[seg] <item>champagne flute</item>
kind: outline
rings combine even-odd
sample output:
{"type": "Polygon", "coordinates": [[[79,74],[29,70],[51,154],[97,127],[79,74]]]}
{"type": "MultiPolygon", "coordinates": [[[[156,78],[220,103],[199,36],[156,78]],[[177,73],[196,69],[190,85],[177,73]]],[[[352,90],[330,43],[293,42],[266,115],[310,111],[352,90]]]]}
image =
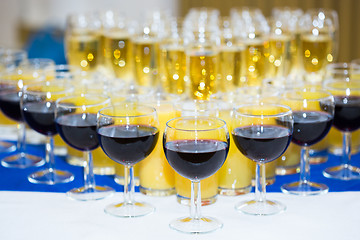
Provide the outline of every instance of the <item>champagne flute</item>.
{"type": "Polygon", "coordinates": [[[58,133],[55,124],[55,101],[60,98],[70,94],[73,90],[72,86],[64,80],[59,80],[55,81],[49,81],[31,84],[24,86],[21,101],[21,109],[23,117],[29,127],[42,135],[46,136],[46,155],[45,160],[48,168],[33,173],[28,176],[28,180],[33,183],[38,183],[52,185],[60,183],[64,183],[72,181],[75,177],[69,172],[55,169],[54,142],[54,136],[58,133]]]}
{"type": "Polygon", "coordinates": [[[235,108],[232,123],[232,136],[237,147],[243,155],[256,162],[256,173],[255,196],[255,200],[240,202],[234,206],[237,210],[250,215],[269,215],[276,214],[285,210],[286,206],[279,202],[275,201],[266,200],[266,184],[265,163],[273,161],[282,155],[286,150],[290,143],[293,130],[293,117],[291,109],[284,105],[259,102],[258,103],[241,105],[235,108]]]}
{"type": "Polygon", "coordinates": [[[82,187],[73,189],[67,192],[68,196],[73,199],[85,201],[90,200],[96,200],[104,198],[114,193],[112,188],[105,186],[96,186],[93,170],[93,165],[92,150],[93,150],[99,147],[99,141],[96,133],[97,117],[97,112],[102,108],[110,106],[110,97],[98,94],[82,94],[80,95],[76,95],[64,97],[57,100],[55,116],[56,127],[62,139],[71,147],[84,152],[84,186],[82,187]]]}
{"type": "Polygon", "coordinates": [[[344,180],[360,179],[360,168],[356,167],[350,165],[351,155],[351,134],[360,128],[360,82],[356,80],[351,81],[350,76],[346,78],[337,78],[328,80],[324,82],[324,88],[333,94],[335,99],[334,127],[341,131],[343,136],[343,142],[342,161],[341,165],[327,168],[323,172],[325,177],[344,180]]]}
{"type": "Polygon", "coordinates": [[[170,224],[170,228],[182,232],[195,234],[211,232],[224,226],[219,220],[211,217],[206,217],[201,215],[201,197],[200,180],[207,178],[217,172],[224,163],[228,153],[230,140],[225,121],[215,117],[199,116],[193,116],[191,117],[182,117],[173,119],[167,122],[164,134],[164,138],[163,145],[166,157],[171,167],[180,175],[191,180],[191,196],[190,217],[184,217],[173,220],[170,224]]]}
{"type": "Polygon", "coordinates": [[[155,208],[149,204],[141,202],[137,202],[133,199],[134,189],[134,175],[133,166],[144,159],[154,150],[159,136],[159,132],[158,128],[159,124],[155,108],[140,105],[136,103],[120,103],[111,107],[105,108],[99,111],[98,116],[97,131],[101,147],[107,156],[114,161],[125,166],[124,181],[124,202],[109,205],[105,208],[105,212],[111,215],[119,217],[137,217],[146,215],[154,212],[155,208]]]}
{"type": "Polygon", "coordinates": [[[323,139],[327,134],[331,128],[334,114],[334,99],[332,95],[325,91],[307,88],[285,91],[282,100],[284,104],[286,104],[292,108],[294,117],[294,128],[292,142],[302,147],[301,151],[300,168],[300,181],[284,184],[280,189],[285,193],[295,194],[304,196],[321,194],[328,192],[328,188],[325,184],[310,182],[309,148],[311,146],[323,139]]]}

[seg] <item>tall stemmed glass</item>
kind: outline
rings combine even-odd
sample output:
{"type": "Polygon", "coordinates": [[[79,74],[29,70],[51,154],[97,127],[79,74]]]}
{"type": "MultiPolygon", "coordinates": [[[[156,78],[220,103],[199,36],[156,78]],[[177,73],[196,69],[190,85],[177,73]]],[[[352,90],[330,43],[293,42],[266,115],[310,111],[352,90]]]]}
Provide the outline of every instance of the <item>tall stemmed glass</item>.
{"type": "Polygon", "coordinates": [[[360,128],[360,82],[356,80],[351,81],[349,76],[348,78],[335,79],[331,79],[324,82],[324,88],[334,95],[335,102],[334,127],[341,131],[343,136],[343,148],[342,161],[341,165],[327,168],[323,172],[325,177],[345,180],[360,179],[360,168],[356,167],[350,165],[351,155],[351,133],[360,128]]]}
{"type": "Polygon", "coordinates": [[[73,148],[84,152],[84,186],[82,187],[73,189],[67,192],[68,196],[73,199],[85,201],[90,200],[96,200],[104,198],[114,193],[114,189],[106,186],[96,186],[93,170],[93,160],[91,151],[99,147],[99,142],[96,131],[97,121],[97,112],[102,108],[110,106],[110,98],[107,96],[95,94],[80,94],[61,98],[56,101],[56,110],[55,114],[56,120],[56,127],[60,135],[64,142],[73,148]]]}
{"type": "Polygon", "coordinates": [[[293,128],[293,117],[291,109],[288,106],[277,104],[258,102],[259,103],[241,105],[235,108],[235,110],[232,121],[232,135],[236,145],[243,155],[256,162],[256,169],[255,200],[241,202],[235,205],[235,209],[244,213],[252,215],[271,215],[279,213],[285,210],[286,206],[279,202],[275,201],[266,200],[266,180],[265,163],[273,161],[282,155],[290,144],[293,128]]]}
{"type": "Polygon", "coordinates": [[[289,193],[303,196],[320,194],[328,192],[328,188],[325,184],[310,182],[309,148],[312,145],[318,142],[324,138],[331,128],[334,114],[334,99],[332,95],[325,91],[317,90],[308,88],[285,91],[282,97],[283,103],[286,104],[292,108],[294,117],[294,128],[292,142],[302,147],[301,151],[300,170],[300,181],[284,184],[280,189],[285,193],[289,193]]]}
{"type": "Polygon", "coordinates": [[[49,81],[31,84],[24,86],[21,101],[21,109],[24,120],[30,128],[43,135],[46,136],[46,155],[45,159],[47,168],[33,173],[28,176],[28,180],[33,183],[36,183],[52,185],[60,183],[64,183],[72,181],[75,177],[71,173],[66,171],[55,169],[54,142],[54,136],[58,133],[55,124],[55,118],[56,100],[62,97],[65,97],[73,92],[73,87],[64,80],[59,80],[55,81],[49,81]]]}
{"type": "Polygon", "coordinates": [[[229,148],[229,135],[225,121],[215,117],[197,116],[191,117],[182,117],[173,119],[167,122],[164,135],[163,145],[166,157],[170,165],[177,173],[186,178],[191,180],[191,194],[190,217],[184,217],[173,220],[170,224],[170,228],[174,229],[181,232],[197,234],[211,232],[222,227],[223,224],[215,218],[202,216],[201,211],[201,197],[200,180],[204,179],[216,173],[225,162],[229,148]]]}
{"type": "Polygon", "coordinates": [[[45,163],[43,158],[25,153],[25,149],[26,131],[25,124],[21,112],[20,103],[22,92],[23,86],[32,83],[39,82],[44,80],[44,78],[40,76],[38,77],[30,77],[12,72],[7,75],[1,76],[0,83],[0,108],[4,115],[13,120],[18,122],[17,127],[18,134],[17,147],[17,151],[13,154],[6,157],[1,160],[1,165],[5,167],[14,168],[25,168],[35,166],[40,166],[45,163]]]}
{"type": "Polygon", "coordinates": [[[158,129],[159,123],[155,108],[139,105],[136,103],[120,103],[108,108],[102,109],[98,114],[98,128],[97,130],[101,147],[107,156],[114,161],[125,166],[124,181],[124,202],[109,205],[105,208],[105,212],[111,215],[119,217],[137,217],[146,215],[154,212],[155,208],[149,204],[142,202],[136,202],[133,197],[134,191],[134,175],[133,166],[137,163],[144,159],[154,150],[160,133],[158,129]]]}

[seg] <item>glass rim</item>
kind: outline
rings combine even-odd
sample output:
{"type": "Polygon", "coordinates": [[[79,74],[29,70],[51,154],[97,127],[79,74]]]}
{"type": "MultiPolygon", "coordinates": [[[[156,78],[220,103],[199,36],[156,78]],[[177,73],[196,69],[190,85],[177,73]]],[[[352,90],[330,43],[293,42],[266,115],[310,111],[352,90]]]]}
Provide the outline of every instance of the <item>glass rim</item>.
{"type": "Polygon", "coordinates": [[[283,104],[267,103],[261,102],[259,103],[254,103],[244,104],[238,105],[234,107],[234,115],[241,115],[241,116],[257,118],[261,116],[268,117],[281,117],[285,116],[290,115],[293,113],[292,108],[288,106],[283,104]],[[239,108],[248,107],[255,107],[258,106],[267,106],[280,107],[288,110],[286,111],[274,114],[252,114],[242,113],[238,111],[239,108]]]}
{"type": "Polygon", "coordinates": [[[115,118],[137,118],[150,116],[157,112],[156,109],[156,108],[146,105],[142,104],[138,104],[137,102],[123,102],[121,103],[117,103],[107,107],[105,107],[99,110],[98,113],[99,116],[115,118]],[[103,112],[112,108],[114,108],[114,109],[119,106],[123,106],[126,105],[136,105],[136,107],[139,107],[146,108],[149,110],[151,109],[152,111],[148,113],[144,114],[134,115],[111,115],[103,113],[103,112]]]}
{"type": "Polygon", "coordinates": [[[183,117],[178,117],[171,119],[166,122],[166,128],[187,132],[192,132],[196,131],[200,132],[213,131],[218,129],[225,128],[225,130],[227,125],[226,122],[224,120],[217,117],[205,116],[181,116],[183,117]],[[220,125],[222,126],[205,129],[187,129],[175,127],[170,126],[169,124],[174,121],[183,120],[196,120],[198,119],[210,119],[218,121],[224,124],[220,125]]]}
{"type": "Polygon", "coordinates": [[[54,81],[49,81],[37,82],[25,85],[24,85],[22,89],[24,93],[30,93],[36,95],[41,95],[45,94],[49,92],[54,93],[59,93],[59,94],[73,91],[74,90],[74,86],[67,81],[65,80],[58,80],[54,81]],[[51,85],[64,86],[65,89],[61,91],[36,91],[28,90],[29,87],[34,87],[38,86],[41,87],[45,86],[49,86],[49,84],[51,85]]]}
{"type": "Polygon", "coordinates": [[[360,80],[354,80],[352,81],[350,77],[344,77],[340,78],[336,78],[326,79],[323,84],[324,88],[327,89],[335,91],[338,90],[345,90],[350,89],[354,91],[360,91],[360,80]],[[358,85],[357,87],[346,86],[342,87],[333,87],[329,86],[330,84],[335,83],[343,83],[341,82],[350,83],[348,84],[354,83],[358,85]]]}
{"type": "Polygon", "coordinates": [[[80,94],[76,95],[72,95],[63,97],[56,100],[56,106],[59,107],[63,107],[75,109],[80,108],[84,106],[91,107],[95,107],[101,105],[105,103],[111,103],[111,100],[109,96],[102,94],[80,94]],[[65,102],[62,101],[68,100],[73,98],[74,99],[81,97],[101,97],[105,100],[100,103],[90,104],[72,105],[65,105],[65,102]]]}
{"type": "Polygon", "coordinates": [[[286,90],[282,93],[280,97],[283,99],[292,101],[296,101],[305,100],[309,102],[313,102],[318,101],[324,99],[332,98],[333,96],[330,92],[323,90],[317,90],[313,88],[309,87],[302,88],[300,87],[301,88],[296,88],[288,90],[286,90]],[[306,99],[298,97],[294,97],[294,95],[289,96],[291,97],[286,97],[284,96],[292,92],[294,93],[297,92],[310,92],[327,94],[327,96],[320,97],[312,99],[306,99]]]}

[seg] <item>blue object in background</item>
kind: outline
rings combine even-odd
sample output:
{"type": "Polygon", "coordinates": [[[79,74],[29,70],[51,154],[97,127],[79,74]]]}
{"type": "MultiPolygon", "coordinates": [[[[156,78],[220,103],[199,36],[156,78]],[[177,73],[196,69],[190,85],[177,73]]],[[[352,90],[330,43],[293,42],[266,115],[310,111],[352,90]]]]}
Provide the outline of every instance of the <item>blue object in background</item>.
{"type": "Polygon", "coordinates": [[[28,41],[25,46],[25,49],[28,53],[28,58],[49,58],[54,60],[56,64],[66,64],[65,52],[64,47],[64,33],[58,29],[52,28],[49,27],[39,31],[36,33],[30,36],[28,41]]]}

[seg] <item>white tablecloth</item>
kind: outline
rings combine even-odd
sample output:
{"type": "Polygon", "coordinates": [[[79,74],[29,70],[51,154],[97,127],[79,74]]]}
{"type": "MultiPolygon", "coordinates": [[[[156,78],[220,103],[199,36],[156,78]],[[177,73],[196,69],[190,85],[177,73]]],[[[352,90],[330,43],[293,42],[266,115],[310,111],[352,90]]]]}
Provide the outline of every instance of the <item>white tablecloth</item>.
{"type": "Polygon", "coordinates": [[[188,207],[176,203],[175,196],[165,197],[149,197],[138,193],[134,196],[137,200],[146,201],[156,206],[156,212],[150,215],[138,218],[128,219],[118,218],[105,214],[103,210],[107,204],[122,200],[122,194],[118,193],[114,196],[99,201],[83,202],[68,199],[63,193],[14,192],[2,191],[0,195],[0,240],[7,240],[23,239],[30,240],[37,239],[56,240],[83,239],[90,240],[121,239],[126,240],[139,239],[178,240],[194,239],[199,240],[203,239],[210,240],[215,239],[229,240],[266,239],[287,240],[291,239],[312,240],[332,239],[341,240],[353,240],[360,239],[360,192],[352,192],[330,193],[321,196],[301,197],[276,193],[268,193],[268,199],[278,200],[287,205],[287,210],[283,213],[274,216],[258,217],[245,215],[234,210],[234,203],[252,198],[253,194],[235,197],[226,197],[220,196],[215,204],[201,208],[204,215],[215,217],[224,222],[224,227],[212,233],[201,235],[188,235],[171,230],[168,225],[171,220],[189,214],[188,207]]]}

